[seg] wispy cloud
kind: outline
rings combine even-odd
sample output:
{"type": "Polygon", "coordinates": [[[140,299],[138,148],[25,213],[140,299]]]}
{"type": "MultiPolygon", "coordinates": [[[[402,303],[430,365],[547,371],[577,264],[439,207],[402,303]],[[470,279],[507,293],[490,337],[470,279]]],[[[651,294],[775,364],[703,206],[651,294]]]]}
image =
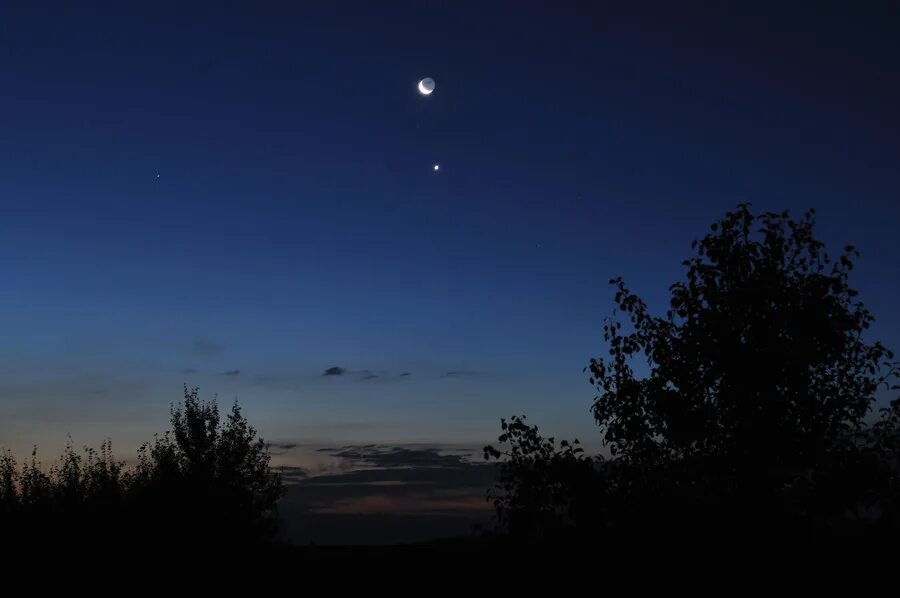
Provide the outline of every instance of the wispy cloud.
{"type": "Polygon", "coordinates": [[[478,372],[471,370],[452,370],[448,371],[441,376],[444,378],[448,378],[469,377],[478,375],[478,372]]]}
{"type": "MultiPolygon", "coordinates": [[[[11,421],[51,423],[65,422],[68,427],[74,422],[118,421],[120,417],[126,418],[135,416],[128,409],[120,410],[123,405],[137,404],[151,396],[152,383],[142,379],[134,379],[102,373],[81,373],[71,376],[43,376],[35,378],[7,376],[0,378],[0,420],[11,421]]],[[[0,444],[4,440],[0,432],[0,444]]]]}
{"type": "Polygon", "coordinates": [[[428,468],[465,467],[471,464],[469,458],[473,455],[472,451],[454,451],[454,454],[447,454],[441,447],[399,446],[370,445],[347,446],[339,448],[324,448],[318,450],[363,466],[385,468],[424,467],[428,468]]]}
{"type": "Polygon", "coordinates": [[[366,381],[375,382],[396,382],[411,376],[410,372],[405,372],[397,374],[387,371],[382,371],[374,372],[370,370],[362,370],[357,373],[357,379],[364,382],[366,381]]]}
{"type": "Polygon", "coordinates": [[[194,341],[192,345],[192,352],[196,355],[203,357],[210,357],[218,355],[224,350],[224,346],[220,343],[202,339],[194,341]]]}
{"type": "Polygon", "coordinates": [[[257,373],[250,376],[250,381],[254,384],[276,388],[285,388],[296,389],[312,382],[317,378],[340,378],[353,382],[386,383],[409,379],[413,374],[408,371],[399,372],[386,370],[358,369],[335,365],[319,371],[319,373],[303,373],[278,371],[266,373],[257,373]]]}
{"type": "Polygon", "coordinates": [[[235,370],[226,371],[221,373],[221,375],[228,376],[237,376],[240,374],[240,370],[235,369],[235,370]]]}
{"type": "Polygon", "coordinates": [[[283,466],[276,468],[276,471],[281,474],[284,481],[289,484],[299,482],[305,480],[309,477],[309,473],[305,468],[293,466],[283,466]]]}
{"type": "Polygon", "coordinates": [[[289,491],[280,505],[286,515],[285,535],[295,543],[352,544],[371,542],[373,538],[380,542],[417,542],[436,538],[472,534],[474,526],[488,526],[493,507],[485,498],[485,489],[496,482],[497,465],[469,459],[469,450],[422,445],[366,445],[322,450],[341,462],[329,472],[306,471],[308,477],[284,475],[289,491]],[[291,525],[292,513],[304,525],[291,525]]]}
{"type": "Polygon", "coordinates": [[[268,444],[272,448],[288,450],[298,447],[298,443],[285,443],[273,442],[268,444]]]}
{"type": "Polygon", "coordinates": [[[283,455],[292,449],[296,448],[299,445],[296,443],[274,442],[270,442],[267,446],[269,451],[273,455],[283,455]]]}

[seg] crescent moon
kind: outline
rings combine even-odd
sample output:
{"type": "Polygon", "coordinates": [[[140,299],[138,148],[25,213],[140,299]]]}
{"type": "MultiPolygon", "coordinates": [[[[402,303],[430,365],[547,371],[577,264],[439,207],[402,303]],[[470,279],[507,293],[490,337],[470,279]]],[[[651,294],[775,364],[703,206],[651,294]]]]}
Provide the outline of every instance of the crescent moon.
{"type": "Polygon", "coordinates": [[[431,94],[433,90],[428,90],[424,85],[424,80],[423,80],[418,83],[418,90],[421,94],[426,95],[426,96],[431,94]]]}

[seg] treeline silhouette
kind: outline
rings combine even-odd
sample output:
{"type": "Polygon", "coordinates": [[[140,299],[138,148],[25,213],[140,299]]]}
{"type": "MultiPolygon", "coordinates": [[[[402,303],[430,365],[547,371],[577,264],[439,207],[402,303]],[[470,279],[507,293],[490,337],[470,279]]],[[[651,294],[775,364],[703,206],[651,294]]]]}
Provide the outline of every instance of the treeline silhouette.
{"type": "Polygon", "coordinates": [[[520,417],[503,420],[497,446],[485,446],[485,458],[501,460],[501,477],[490,493],[502,532],[518,540],[578,539],[613,546],[638,543],[645,547],[765,543],[771,547],[866,540],[891,542],[898,535],[900,398],[877,408],[897,386],[898,364],[883,344],[867,339],[872,317],[848,282],[857,252],[850,246],[833,259],[813,234],[813,211],[796,222],[786,213],[752,214],[749,204],[741,204],[692,246],[696,253],[684,262],[686,279],[671,285],[668,309],[658,316],[619,278],[612,280],[616,310],[602,327],[609,354],[592,360],[585,369],[598,392],[591,409],[609,456],[587,456],[576,440],[557,443],[520,417]]]}
{"type": "MultiPolygon", "coordinates": [[[[813,234],[813,211],[796,222],[785,213],[754,214],[742,203],[693,244],[696,253],[684,262],[686,279],[671,285],[668,309],[658,316],[618,278],[612,280],[616,310],[602,327],[609,354],[591,360],[585,369],[598,392],[590,410],[610,455],[586,455],[578,440],[555,442],[520,416],[502,421],[498,444],[484,447],[485,458],[500,460],[500,478],[488,494],[495,504],[500,533],[491,537],[520,546],[558,546],[557,540],[576,540],[609,547],[721,546],[760,543],[776,546],[861,540],[891,543],[900,533],[900,397],[877,409],[896,390],[900,366],[886,346],[867,338],[873,318],[848,282],[858,253],[848,245],[834,260],[813,234]]],[[[79,454],[72,446],[46,471],[34,456],[21,465],[9,452],[0,455],[0,527],[5,548],[89,545],[166,550],[259,548],[277,542],[277,503],[285,491],[280,476],[271,470],[268,449],[235,404],[223,420],[215,402],[200,401],[197,389],[185,388],[184,402],[171,409],[171,429],[142,447],[132,467],[116,460],[109,442],[79,454]]]]}
{"type": "Polygon", "coordinates": [[[0,528],[6,549],[103,546],[107,548],[164,549],[167,553],[205,548],[244,549],[271,544],[277,540],[277,502],[283,493],[282,479],[268,467],[270,458],[266,446],[242,414],[236,402],[223,420],[215,402],[200,401],[197,389],[185,388],[184,402],[171,410],[171,429],[140,448],[135,465],[128,468],[114,457],[110,441],[103,442],[99,450],[87,448],[81,455],[70,444],[58,461],[45,471],[33,452],[31,460],[21,465],[8,451],[0,457],[0,528]]]}

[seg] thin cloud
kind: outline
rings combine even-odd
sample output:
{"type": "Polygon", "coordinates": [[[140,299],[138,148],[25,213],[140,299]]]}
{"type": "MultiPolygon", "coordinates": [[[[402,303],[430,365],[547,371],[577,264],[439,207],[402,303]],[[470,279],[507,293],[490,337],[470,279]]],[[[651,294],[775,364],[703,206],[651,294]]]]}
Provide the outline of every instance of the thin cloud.
{"type": "Polygon", "coordinates": [[[471,370],[453,370],[451,371],[447,371],[442,377],[446,378],[457,377],[468,377],[478,375],[478,372],[471,370]]]}
{"type": "Polygon", "coordinates": [[[352,370],[338,366],[334,366],[325,370],[322,374],[323,377],[339,376],[352,377],[353,379],[361,382],[366,381],[372,382],[373,381],[387,382],[396,381],[411,375],[409,372],[404,372],[398,375],[385,370],[373,371],[368,369],[358,370],[352,370]]]}
{"type": "Polygon", "coordinates": [[[182,370],[181,369],[181,374],[188,375],[190,375],[198,373],[198,370],[194,368],[186,368],[182,370]]]}
{"type": "Polygon", "coordinates": [[[224,372],[220,375],[229,376],[237,376],[240,374],[240,370],[234,369],[236,370],[232,370],[224,372]]]}
{"type": "Polygon", "coordinates": [[[476,527],[490,526],[493,505],[485,499],[485,490],[496,482],[499,469],[496,464],[467,459],[467,451],[451,450],[461,447],[441,447],[422,445],[390,446],[369,445],[320,450],[340,460],[330,471],[313,471],[306,477],[285,477],[288,492],[279,504],[286,523],[283,531],[287,539],[296,544],[358,544],[370,542],[376,534],[382,542],[387,538],[396,543],[415,543],[444,537],[474,535],[476,527]]]}
{"type": "Polygon", "coordinates": [[[378,373],[367,370],[362,370],[359,374],[359,379],[362,381],[374,381],[376,380],[382,382],[396,382],[408,377],[412,374],[405,372],[396,375],[390,372],[380,371],[378,373]]]}
{"type": "Polygon", "coordinates": [[[211,357],[219,354],[224,350],[224,346],[222,344],[207,340],[199,339],[201,340],[195,340],[192,345],[192,352],[198,356],[207,357],[211,357]]]}
{"type": "Polygon", "coordinates": [[[299,445],[296,443],[285,443],[273,442],[268,444],[272,448],[287,450],[289,450],[297,447],[299,445]]]}
{"type": "Polygon", "coordinates": [[[379,446],[375,444],[368,444],[364,445],[345,445],[341,447],[323,447],[315,450],[319,452],[336,454],[346,450],[365,449],[374,449],[379,446]]]}
{"type": "Polygon", "coordinates": [[[416,447],[365,445],[347,447],[325,451],[333,455],[360,465],[383,468],[414,467],[465,467],[471,464],[467,457],[472,457],[472,452],[449,454],[439,447],[416,447]]]}
{"type": "Polygon", "coordinates": [[[276,469],[281,475],[284,481],[288,484],[300,482],[309,478],[309,472],[305,468],[293,466],[282,466],[276,469]]]}
{"type": "Polygon", "coordinates": [[[296,448],[299,445],[295,443],[285,443],[274,442],[266,444],[270,454],[275,455],[283,455],[292,449],[296,448]]]}

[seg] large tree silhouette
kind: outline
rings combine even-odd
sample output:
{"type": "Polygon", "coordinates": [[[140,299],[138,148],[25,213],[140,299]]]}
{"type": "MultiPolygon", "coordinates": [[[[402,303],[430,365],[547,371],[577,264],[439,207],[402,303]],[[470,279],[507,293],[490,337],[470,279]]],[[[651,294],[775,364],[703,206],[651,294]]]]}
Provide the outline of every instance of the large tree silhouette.
{"type": "MultiPolygon", "coordinates": [[[[594,464],[596,486],[603,488],[595,508],[615,513],[602,521],[623,527],[673,528],[682,525],[710,530],[808,529],[835,529],[851,515],[864,516],[890,468],[865,419],[875,403],[877,391],[898,374],[892,353],[878,342],[869,342],[865,333],[874,319],[848,283],[857,252],[849,246],[833,260],[813,234],[813,211],[796,222],[785,213],[753,214],[745,203],[713,225],[709,234],[692,245],[696,254],[685,262],[686,278],[672,285],[668,311],[655,316],[621,278],[613,279],[617,312],[602,327],[609,355],[589,361],[590,382],[599,388],[592,411],[612,460],[594,464]]],[[[509,512],[522,507],[524,494],[509,482],[511,468],[520,467],[521,459],[510,459],[498,506],[509,512]]],[[[880,438],[894,437],[897,429],[885,421],[880,438]]],[[[512,453],[489,448],[488,456],[512,453]]],[[[505,434],[500,441],[522,441],[505,434]]]]}
{"type": "Polygon", "coordinates": [[[242,414],[236,402],[223,423],[216,403],[200,401],[197,389],[185,389],[184,402],[171,412],[171,430],[140,449],[137,466],[128,474],[127,483],[130,500],[135,508],[152,516],[146,520],[152,524],[142,531],[148,536],[159,535],[159,531],[182,538],[189,543],[242,546],[273,539],[276,530],[277,502],[283,492],[281,477],[269,468],[270,456],[264,442],[242,414]]]}

